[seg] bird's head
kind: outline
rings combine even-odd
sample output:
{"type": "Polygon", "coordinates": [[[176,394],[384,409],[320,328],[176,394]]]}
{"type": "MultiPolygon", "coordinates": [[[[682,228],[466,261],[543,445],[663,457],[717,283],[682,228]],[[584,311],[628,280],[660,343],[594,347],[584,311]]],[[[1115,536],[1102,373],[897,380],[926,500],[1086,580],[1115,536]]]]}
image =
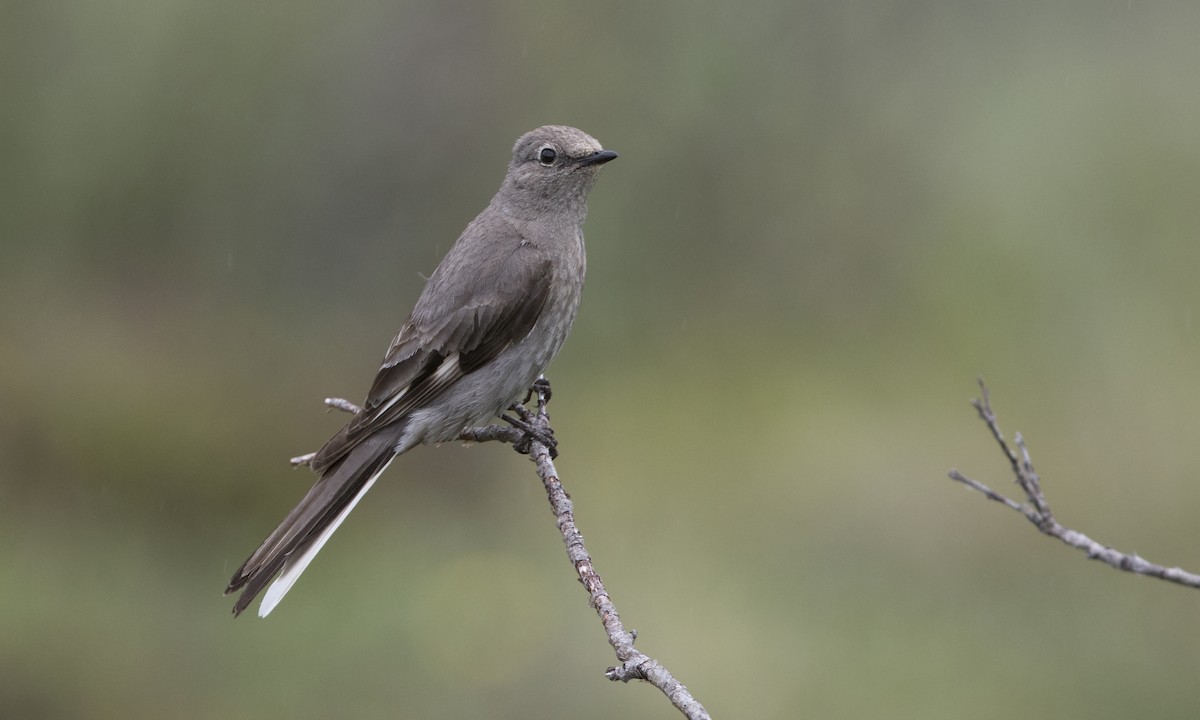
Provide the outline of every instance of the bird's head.
{"type": "Polygon", "coordinates": [[[505,184],[519,201],[537,206],[537,210],[545,212],[557,204],[561,209],[582,206],[601,166],[617,157],[617,153],[604,149],[596,139],[573,127],[550,125],[537,128],[521,136],[515,145],[505,184]]]}

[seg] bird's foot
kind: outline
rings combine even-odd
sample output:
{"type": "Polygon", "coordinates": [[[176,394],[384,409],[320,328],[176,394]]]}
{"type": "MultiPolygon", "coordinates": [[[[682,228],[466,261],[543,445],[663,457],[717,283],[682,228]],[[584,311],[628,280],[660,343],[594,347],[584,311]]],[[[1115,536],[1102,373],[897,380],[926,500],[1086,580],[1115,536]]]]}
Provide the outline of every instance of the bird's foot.
{"type": "Polygon", "coordinates": [[[532,450],[532,442],[537,441],[546,447],[552,460],[558,457],[557,444],[552,428],[548,427],[544,429],[537,427],[530,422],[532,415],[524,407],[514,405],[513,409],[525,417],[519,418],[507,415],[501,415],[500,418],[522,432],[524,437],[513,443],[514,449],[520,454],[529,454],[532,450]]]}

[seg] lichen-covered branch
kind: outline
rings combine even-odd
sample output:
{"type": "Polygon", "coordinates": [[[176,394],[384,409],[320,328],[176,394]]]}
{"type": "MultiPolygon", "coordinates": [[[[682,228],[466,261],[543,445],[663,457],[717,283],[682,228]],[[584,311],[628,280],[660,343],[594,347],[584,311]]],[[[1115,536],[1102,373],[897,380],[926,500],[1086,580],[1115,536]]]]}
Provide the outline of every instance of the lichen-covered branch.
{"type": "Polygon", "coordinates": [[[1019,502],[1003,495],[955,470],[949,471],[949,477],[981,493],[989,499],[1002,504],[1022,514],[1042,532],[1084,552],[1089,559],[1099,560],[1115,568],[1137,574],[1144,575],[1195,588],[1200,588],[1200,576],[1176,567],[1168,568],[1148,561],[1135,554],[1127,554],[1099,543],[1082,533],[1063,526],[1057,521],[1041,488],[1041,479],[1034,469],[1030,454],[1020,433],[1016,433],[1012,447],[1006,440],[990,404],[989,391],[980,378],[981,397],[971,402],[1007,459],[1016,482],[1025,495],[1025,502],[1019,502]]]}

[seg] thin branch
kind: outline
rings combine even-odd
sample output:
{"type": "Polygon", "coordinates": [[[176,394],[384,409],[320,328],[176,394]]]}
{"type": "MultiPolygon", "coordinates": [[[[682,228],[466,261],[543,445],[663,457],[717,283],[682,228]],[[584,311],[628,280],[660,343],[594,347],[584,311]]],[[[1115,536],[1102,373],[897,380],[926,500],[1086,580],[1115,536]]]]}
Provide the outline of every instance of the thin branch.
{"type": "MultiPolygon", "coordinates": [[[[341,398],[332,397],[324,399],[324,403],[327,407],[352,414],[357,414],[361,408],[348,400],[341,398]]],[[[309,466],[316,454],[314,451],[303,455],[291,458],[288,462],[294,467],[309,466]]]]}
{"type": "Polygon", "coordinates": [[[324,399],[324,403],[327,407],[352,414],[356,414],[362,411],[360,407],[348,400],[341,398],[332,397],[324,399]]]}
{"type": "MultiPolygon", "coordinates": [[[[553,435],[546,409],[549,388],[539,384],[535,388],[538,398],[536,414],[519,404],[513,408],[524,422],[536,428],[541,436],[522,436],[522,440],[513,444],[519,451],[524,449],[521,443],[528,442],[529,454],[543,483],[569,558],[603,626],[620,665],[608,668],[604,676],[613,681],[643,680],[658,688],[690,720],[711,720],[708,712],[663,665],[634,647],[636,633],[626,630],[584,544],[584,540],[575,523],[572,502],[561,483],[551,455],[551,450],[542,439],[553,435]]],[[[491,426],[502,430],[516,429],[491,426]]]]}
{"type": "MultiPolygon", "coordinates": [[[[612,681],[644,680],[663,692],[676,708],[690,720],[712,720],[707,711],[663,665],[635,648],[636,631],[627,631],[584,545],[583,537],[575,525],[572,502],[562,485],[553,462],[556,442],[546,409],[550,393],[549,383],[540,377],[525,402],[537,393],[537,413],[519,404],[511,408],[520,417],[517,426],[493,425],[466,429],[459,438],[467,442],[501,441],[512,445],[517,451],[530,456],[543,483],[569,558],[603,626],[620,665],[606,669],[605,676],[612,681]],[[530,433],[518,428],[525,425],[530,433]]],[[[360,411],[353,403],[339,398],[326,398],[325,404],[329,407],[352,413],[360,411]]],[[[309,465],[315,452],[290,459],[293,466],[309,465]]]]}
{"type": "Polygon", "coordinates": [[[1200,588],[1200,576],[1177,567],[1167,568],[1150,562],[1135,554],[1127,554],[1100,544],[1082,533],[1063,526],[1055,518],[1041,487],[1041,480],[1034,469],[1030,454],[1020,433],[1016,433],[1014,440],[1015,449],[1009,445],[1000,429],[998,421],[991,407],[989,393],[983,379],[978,379],[982,397],[971,401],[1007,459],[1016,481],[1025,494],[1025,502],[1017,502],[966,476],[955,470],[949,471],[949,477],[981,493],[989,499],[1000,503],[1022,514],[1044,534],[1057,538],[1068,545],[1083,551],[1089,559],[1099,560],[1117,569],[1157,578],[1189,587],[1200,588]]]}
{"type": "MultiPolygon", "coordinates": [[[[635,633],[626,630],[584,544],[583,537],[575,525],[572,501],[562,486],[548,448],[538,438],[532,438],[530,455],[542,480],[568,555],[608,636],[608,640],[621,664],[606,671],[606,678],[615,681],[645,680],[662,691],[689,720],[709,720],[709,713],[661,663],[634,648],[635,633]]],[[[545,409],[546,394],[543,388],[538,388],[538,410],[536,414],[519,405],[515,408],[525,421],[546,432],[550,431],[549,419],[545,409]]]]}

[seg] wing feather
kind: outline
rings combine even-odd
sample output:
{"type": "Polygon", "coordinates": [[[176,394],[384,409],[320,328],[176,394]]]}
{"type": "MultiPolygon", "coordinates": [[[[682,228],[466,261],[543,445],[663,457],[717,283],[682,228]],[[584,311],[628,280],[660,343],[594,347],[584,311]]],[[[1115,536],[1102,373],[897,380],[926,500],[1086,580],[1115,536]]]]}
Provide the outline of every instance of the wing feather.
{"type": "Polygon", "coordinates": [[[481,269],[483,276],[462,284],[457,293],[439,280],[443,265],[435,273],[409,319],[392,342],[360,413],[316,453],[311,467],[318,472],[333,465],[367,437],[421,407],[447,387],[495,358],[507,347],[525,337],[533,329],[549,297],[552,264],[531,245],[521,245],[497,262],[485,263],[481,269]]]}

